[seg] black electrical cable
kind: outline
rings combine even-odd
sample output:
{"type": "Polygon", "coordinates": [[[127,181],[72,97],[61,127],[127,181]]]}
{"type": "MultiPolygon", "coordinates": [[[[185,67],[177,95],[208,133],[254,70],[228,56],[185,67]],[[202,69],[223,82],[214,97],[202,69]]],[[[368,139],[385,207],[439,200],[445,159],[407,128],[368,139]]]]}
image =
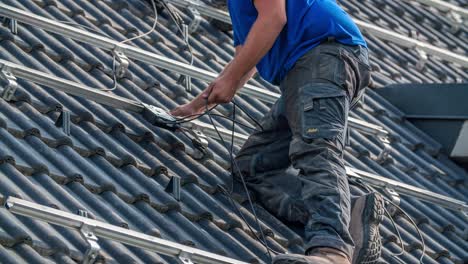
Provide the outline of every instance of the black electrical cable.
{"type": "Polygon", "coordinates": [[[229,120],[230,121],[236,124],[245,128],[250,129],[257,132],[260,132],[260,130],[256,129],[257,128],[251,126],[235,120],[235,119],[222,115],[218,114],[210,114],[213,116],[218,117],[229,120]]]}
{"type": "MultiPolygon", "coordinates": [[[[232,158],[233,154],[234,153],[230,153],[231,159],[233,162],[233,164],[231,164],[231,168],[234,164],[234,167],[237,171],[239,174],[248,199],[248,201],[254,215],[255,220],[259,229],[262,239],[263,240],[259,240],[260,243],[264,245],[267,250],[267,253],[271,261],[272,259],[271,252],[275,253],[276,254],[280,254],[272,249],[268,246],[266,238],[257,216],[256,211],[251,198],[243,175],[238,165],[236,160],[232,158]]],[[[229,149],[225,141],[222,137],[217,128],[212,118],[210,113],[208,113],[208,115],[209,119],[222,143],[225,148],[229,151],[229,149]]],[[[206,100],[206,109],[208,112],[208,97],[206,100]]],[[[247,221],[246,224],[248,225],[247,221]]],[[[233,134],[232,137],[234,136],[233,134]]]]}
{"type": "Polygon", "coordinates": [[[233,98],[232,103],[233,103],[235,107],[237,107],[249,117],[259,128],[260,126],[261,131],[263,131],[264,130],[262,126],[251,114],[238,104],[234,101],[234,100],[233,98]]]}

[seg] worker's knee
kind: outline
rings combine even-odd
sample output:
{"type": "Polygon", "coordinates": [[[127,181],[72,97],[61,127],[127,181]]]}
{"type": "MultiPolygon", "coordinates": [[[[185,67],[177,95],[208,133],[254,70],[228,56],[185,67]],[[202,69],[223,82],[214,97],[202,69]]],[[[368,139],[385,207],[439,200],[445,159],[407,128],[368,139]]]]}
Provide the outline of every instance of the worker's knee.
{"type": "Polygon", "coordinates": [[[294,166],[301,170],[304,164],[308,164],[307,166],[313,165],[315,167],[323,169],[330,167],[344,167],[343,162],[343,147],[340,141],[336,139],[318,138],[306,140],[300,137],[295,137],[291,143],[290,152],[290,158],[294,166]]]}

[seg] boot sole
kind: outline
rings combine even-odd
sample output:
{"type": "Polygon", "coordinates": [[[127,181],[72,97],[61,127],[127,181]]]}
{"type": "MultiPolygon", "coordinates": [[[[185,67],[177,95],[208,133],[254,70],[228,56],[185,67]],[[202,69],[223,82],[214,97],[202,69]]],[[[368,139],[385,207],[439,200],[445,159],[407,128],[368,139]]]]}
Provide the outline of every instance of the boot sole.
{"type": "Polygon", "coordinates": [[[364,234],[363,249],[359,253],[358,257],[352,263],[359,264],[373,264],[377,263],[378,259],[380,258],[382,245],[380,236],[379,227],[380,223],[383,221],[384,209],[384,204],[383,197],[376,193],[370,196],[366,201],[364,210],[363,225],[370,228],[364,228],[364,234]]]}

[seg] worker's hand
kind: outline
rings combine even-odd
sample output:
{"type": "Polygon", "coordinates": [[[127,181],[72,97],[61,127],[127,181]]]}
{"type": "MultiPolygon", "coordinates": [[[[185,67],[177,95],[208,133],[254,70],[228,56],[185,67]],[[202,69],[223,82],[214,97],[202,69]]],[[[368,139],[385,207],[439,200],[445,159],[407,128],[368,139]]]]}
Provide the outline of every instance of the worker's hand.
{"type": "Polygon", "coordinates": [[[223,74],[215,79],[202,94],[202,98],[206,100],[207,98],[209,104],[220,104],[227,103],[231,102],[239,87],[240,83],[240,78],[231,77],[229,74],[223,74]]]}
{"type": "Polygon", "coordinates": [[[170,111],[170,114],[177,117],[190,117],[195,115],[200,114],[203,112],[203,108],[199,108],[195,107],[193,103],[191,102],[177,107],[170,111]]]}

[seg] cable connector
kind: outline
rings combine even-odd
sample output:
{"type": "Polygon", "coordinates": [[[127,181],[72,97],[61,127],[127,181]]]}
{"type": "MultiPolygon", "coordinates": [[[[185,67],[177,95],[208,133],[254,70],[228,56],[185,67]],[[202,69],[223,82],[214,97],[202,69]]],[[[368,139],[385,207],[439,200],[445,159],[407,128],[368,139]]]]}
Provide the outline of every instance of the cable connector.
{"type": "Polygon", "coordinates": [[[169,113],[163,109],[155,106],[154,105],[144,104],[143,102],[144,109],[143,114],[144,118],[152,124],[159,127],[170,130],[170,131],[174,131],[180,128],[180,126],[177,122],[177,119],[174,117],[169,113]]]}

